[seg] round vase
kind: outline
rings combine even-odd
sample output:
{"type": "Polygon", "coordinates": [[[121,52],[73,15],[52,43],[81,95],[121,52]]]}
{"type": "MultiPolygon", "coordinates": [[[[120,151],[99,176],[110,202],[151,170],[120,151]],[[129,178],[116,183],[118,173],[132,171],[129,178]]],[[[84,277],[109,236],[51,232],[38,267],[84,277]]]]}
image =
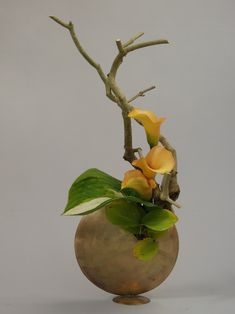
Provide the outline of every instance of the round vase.
{"type": "Polygon", "coordinates": [[[170,228],[158,241],[159,246],[159,250],[155,257],[148,261],[142,261],[136,258],[133,254],[133,248],[137,240],[135,236],[110,223],[106,217],[104,208],[103,208],[83,217],[79,223],[75,236],[75,252],[78,264],[85,275],[91,282],[100,288],[108,292],[120,296],[113,299],[115,302],[127,304],[141,304],[149,302],[148,298],[138,295],[151,290],[159,285],[165,280],[172,270],[175,264],[178,255],[179,243],[177,231],[175,227],[170,228]]]}

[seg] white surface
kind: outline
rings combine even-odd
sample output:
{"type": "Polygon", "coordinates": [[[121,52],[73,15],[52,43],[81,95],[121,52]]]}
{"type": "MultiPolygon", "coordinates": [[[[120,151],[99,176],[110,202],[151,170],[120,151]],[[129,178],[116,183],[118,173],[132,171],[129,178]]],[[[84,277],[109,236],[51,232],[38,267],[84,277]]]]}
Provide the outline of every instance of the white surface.
{"type": "MultiPolygon", "coordinates": [[[[0,314],[99,313],[201,313],[235,313],[235,255],[234,244],[235,234],[234,151],[235,49],[235,0],[229,0],[74,0],[0,0],[0,60],[1,64],[0,79],[0,139],[1,143],[0,166],[0,314]],[[100,62],[106,74],[117,51],[114,39],[119,38],[126,40],[140,31],[145,31],[144,40],[166,37],[172,44],[148,48],[128,55],[120,69],[118,81],[129,98],[142,89],[156,84],[158,88],[135,102],[137,106],[155,111],[158,115],[168,117],[161,130],[177,149],[179,160],[179,180],[182,191],[180,199],[184,209],[176,211],[179,217],[180,255],[173,272],[164,284],[149,294],[153,299],[152,303],[143,307],[133,308],[112,304],[110,296],[93,286],[81,273],[76,263],[73,248],[73,238],[79,218],[59,216],[65,204],[68,188],[76,177],[89,167],[97,167],[120,179],[130,166],[122,160],[123,150],[122,121],[120,111],[106,98],[102,83],[96,73],[77,52],[67,31],[49,19],[48,15],[55,15],[67,21],[73,20],[82,43],[93,57],[100,62]]],[[[139,126],[134,124],[134,142],[136,147],[145,143],[145,133],[139,126]]]]}

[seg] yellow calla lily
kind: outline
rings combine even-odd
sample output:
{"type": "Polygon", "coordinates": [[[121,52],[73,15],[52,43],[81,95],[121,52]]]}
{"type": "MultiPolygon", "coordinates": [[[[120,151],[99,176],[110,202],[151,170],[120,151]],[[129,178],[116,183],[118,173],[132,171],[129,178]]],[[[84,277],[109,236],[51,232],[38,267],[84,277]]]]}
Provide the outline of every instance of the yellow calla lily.
{"type": "Polygon", "coordinates": [[[173,170],[173,169],[175,165],[175,161],[171,152],[166,149],[162,146],[158,145],[158,146],[153,147],[146,156],[132,162],[132,165],[141,169],[144,175],[148,178],[154,178],[157,173],[163,174],[168,173],[173,170]]]}
{"type": "Polygon", "coordinates": [[[130,170],[125,173],[124,178],[121,185],[121,189],[128,188],[130,188],[138,192],[141,197],[145,200],[150,200],[152,196],[152,190],[156,187],[156,183],[154,179],[150,179],[146,178],[140,170],[130,170]]]}
{"type": "Polygon", "coordinates": [[[148,178],[154,178],[156,174],[156,172],[150,167],[149,166],[145,158],[146,157],[142,157],[142,158],[135,160],[132,162],[132,165],[142,170],[143,175],[148,178]]]}
{"type": "Polygon", "coordinates": [[[151,148],[157,145],[159,139],[160,133],[160,127],[162,123],[166,120],[164,117],[157,117],[153,112],[145,110],[142,110],[138,108],[134,108],[128,115],[128,117],[136,119],[138,122],[142,124],[145,129],[147,140],[151,148]]]}

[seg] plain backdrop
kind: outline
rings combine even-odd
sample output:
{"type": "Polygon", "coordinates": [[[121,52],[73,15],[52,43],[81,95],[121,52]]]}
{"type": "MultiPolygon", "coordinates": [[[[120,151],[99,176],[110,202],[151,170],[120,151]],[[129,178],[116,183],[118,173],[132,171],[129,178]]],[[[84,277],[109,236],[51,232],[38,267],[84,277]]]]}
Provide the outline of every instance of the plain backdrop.
{"type": "MultiPolygon", "coordinates": [[[[235,256],[234,159],[235,39],[235,0],[229,0],[56,0],[0,0],[0,148],[0,312],[4,314],[53,313],[161,313],[232,313],[235,309],[235,256]],[[133,52],[126,57],[118,75],[118,82],[129,98],[140,90],[155,84],[157,88],[135,102],[136,106],[150,110],[168,118],[161,130],[177,149],[179,162],[179,180],[182,192],[179,200],[184,207],[176,212],[179,218],[180,252],[176,266],[166,281],[159,287],[146,294],[153,301],[144,307],[127,307],[112,303],[110,295],[91,284],[80,271],[74,255],[73,242],[75,231],[80,217],[60,217],[67,198],[67,191],[74,179],[88,167],[96,167],[120,179],[130,167],[123,159],[123,129],[120,111],[105,95],[104,86],[96,72],[78,53],[67,31],[49,19],[48,15],[55,15],[67,22],[72,19],[82,44],[94,59],[101,64],[106,74],[117,52],[115,39],[120,38],[125,41],[138,32],[145,32],[144,40],[167,38],[171,44],[151,47],[133,52]]],[[[134,123],[134,144],[146,147],[144,130],[134,123]]]]}

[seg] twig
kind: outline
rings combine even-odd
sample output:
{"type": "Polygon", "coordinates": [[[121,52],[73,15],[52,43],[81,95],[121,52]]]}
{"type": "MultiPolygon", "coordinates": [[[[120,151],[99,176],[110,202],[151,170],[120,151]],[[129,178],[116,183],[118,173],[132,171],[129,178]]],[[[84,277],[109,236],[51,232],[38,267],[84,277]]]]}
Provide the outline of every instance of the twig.
{"type": "Polygon", "coordinates": [[[158,40],[148,41],[140,43],[135,45],[129,46],[126,48],[125,49],[127,53],[128,53],[135,50],[146,47],[155,45],[164,44],[168,44],[169,42],[169,41],[164,39],[160,39],[158,40]]]}
{"type": "Polygon", "coordinates": [[[75,32],[73,23],[71,22],[70,22],[67,24],[56,17],[54,16],[50,16],[50,18],[62,26],[69,30],[71,36],[75,45],[84,58],[86,59],[88,63],[96,69],[103,82],[106,83],[107,78],[102,69],[101,66],[92,59],[81,45],[75,32]]]}
{"type": "Polygon", "coordinates": [[[120,39],[117,39],[116,42],[116,44],[120,53],[124,53],[124,49],[122,43],[120,39]]]}
{"type": "Polygon", "coordinates": [[[141,32],[137,34],[128,40],[128,41],[123,44],[123,46],[124,48],[132,44],[133,43],[135,43],[133,42],[139,38],[144,35],[144,32],[141,32]]]}
{"type": "Polygon", "coordinates": [[[75,45],[84,58],[88,61],[88,63],[96,69],[98,73],[105,85],[106,95],[109,99],[116,103],[117,103],[117,99],[116,98],[112,93],[109,82],[100,65],[93,60],[88,54],[82,46],[79,41],[74,29],[73,23],[72,22],[66,23],[54,16],[50,16],[50,18],[60,25],[64,27],[69,30],[71,36],[75,45]]]}
{"type": "Polygon", "coordinates": [[[110,73],[111,74],[115,77],[118,69],[121,64],[123,60],[123,57],[129,53],[129,52],[146,47],[154,45],[166,44],[170,43],[168,41],[164,39],[159,39],[161,40],[156,40],[143,42],[138,44],[126,47],[123,46],[123,48],[124,52],[118,54],[114,60],[111,68],[110,73]]]}
{"type": "Polygon", "coordinates": [[[144,97],[146,92],[150,91],[156,88],[156,86],[152,86],[148,88],[138,92],[138,94],[137,94],[130,99],[128,100],[128,104],[129,103],[133,101],[139,97],[144,97]]]}

